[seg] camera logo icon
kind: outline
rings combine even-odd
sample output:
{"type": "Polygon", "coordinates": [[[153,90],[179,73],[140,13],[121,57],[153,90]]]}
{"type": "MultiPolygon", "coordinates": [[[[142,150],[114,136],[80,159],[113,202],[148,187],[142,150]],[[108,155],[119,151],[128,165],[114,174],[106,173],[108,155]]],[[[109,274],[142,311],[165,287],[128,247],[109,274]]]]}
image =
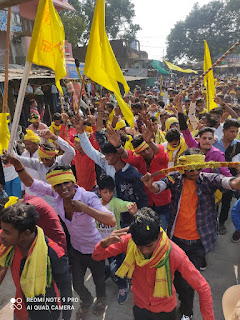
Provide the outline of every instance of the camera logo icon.
{"type": "Polygon", "coordinates": [[[10,308],[13,310],[18,309],[16,310],[21,310],[23,306],[22,305],[22,298],[16,298],[18,299],[12,298],[10,300],[11,305],[10,303],[10,308]]]}

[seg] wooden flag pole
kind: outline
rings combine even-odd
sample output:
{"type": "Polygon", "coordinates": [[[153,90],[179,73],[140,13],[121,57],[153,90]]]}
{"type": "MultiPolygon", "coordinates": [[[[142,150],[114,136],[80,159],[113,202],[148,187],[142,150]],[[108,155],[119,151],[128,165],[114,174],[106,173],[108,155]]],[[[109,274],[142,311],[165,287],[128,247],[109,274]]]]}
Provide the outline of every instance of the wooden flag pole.
{"type": "Polygon", "coordinates": [[[207,73],[208,73],[221,62],[222,62],[227,55],[231,52],[240,44],[240,40],[239,40],[226,52],[208,69],[192,83],[188,88],[184,90],[181,94],[185,94],[186,93],[195,86],[198,82],[202,80],[207,73]]]}
{"type": "Polygon", "coordinates": [[[6,41],[5,61],[5,72],[4,89],[3,102],[2,113],[7,113],[8,99],[8,80],[9,62],[9,56],[10,38],[11,19],[11,7],[9,7],[8,10],[7,24],[6,41]]]}
{"type": "Polygon", "coordinates": [[[11,154],[14,144],[15,138],[17,131],[18,126],[20,117],[21,115],[23,102],[24,100],[26,89],[28,81],[29,74],[31,69],[31,63],[27,61],[26,61],[24,69],[23,77],[21,81],[18,97],[15,110],[13,121],[10,134],[10,138],[8,148],[8,154],[11,154]]]}

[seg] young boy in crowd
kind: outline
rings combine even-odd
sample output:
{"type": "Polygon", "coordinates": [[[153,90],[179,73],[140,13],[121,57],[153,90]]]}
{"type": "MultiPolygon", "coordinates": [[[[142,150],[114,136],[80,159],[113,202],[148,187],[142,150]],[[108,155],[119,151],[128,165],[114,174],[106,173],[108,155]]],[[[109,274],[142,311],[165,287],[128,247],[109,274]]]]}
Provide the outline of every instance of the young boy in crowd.
{"type": "MultiPolygon", "coordinates": [[[[136,203],[124,201],[114,196],[115,183],[112,177],[105,175],[106,176],[101,176],[98,184],[102,205],[104,205],[108,210],[114,214],[116,221],[116,225],[117,229],[121,229],[120,222],[121,218],[120,217],[121,213],[123,214],[128,211],[131,214],[135,214],[137,211],[137,207],[136,203]]],[[[119,304],[123,304],[127,301],[128,295],[129,286],[127,281],[116,276],[115,273],[121,265],[124,259],[124,255],[122,254],[117,255],[117,256],[109,258],[109,268],[106,266],[105,273],[107,279],[109,275],[119,288],[118,296],[118,300],[119,304]]],[[[97,226],[100,233],[103,239],[109,236],[113,230],[113,227],[105,225],[97,221],[97,226]]]]}

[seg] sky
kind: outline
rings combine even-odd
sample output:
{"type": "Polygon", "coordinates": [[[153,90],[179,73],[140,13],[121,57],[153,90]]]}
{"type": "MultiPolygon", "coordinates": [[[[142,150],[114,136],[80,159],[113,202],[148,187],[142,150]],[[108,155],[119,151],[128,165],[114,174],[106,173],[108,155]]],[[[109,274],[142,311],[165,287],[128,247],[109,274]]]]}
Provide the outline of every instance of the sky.
{"type": "Polygon", "coordinates": [[[195,2],[198,2],[200,6],[201,6],[210,2],[210,0],[197,0],[199,1],[191,0],[145,0],[147,1],[139,0],[131,0],[135,7],[135,16],[133,21],[141,26],[142,30],[137,33],[137,38],[140,42],[140,50],[148,52],[149,59],[161,60],[166,54],[166,41],[167,37],[171,30],[174,26],[176,22],[181,20],[185,20],[186,16],[190,13],[195,2]]]}

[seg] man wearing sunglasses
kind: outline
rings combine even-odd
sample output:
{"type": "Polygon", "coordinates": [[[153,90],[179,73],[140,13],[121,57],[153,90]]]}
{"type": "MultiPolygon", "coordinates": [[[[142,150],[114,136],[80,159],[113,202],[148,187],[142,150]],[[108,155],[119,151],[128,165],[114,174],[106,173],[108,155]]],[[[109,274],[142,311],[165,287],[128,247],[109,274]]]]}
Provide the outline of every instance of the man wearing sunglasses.
{"type": "MultiPolygon", "coordinates": [[[[212,250],[217,240],[217,230],[215,200],[215,192],[218,188],[222,191],[227,190],[235,190],[240,188],[240,178],[227,177],[219,174],[201,172],[201,163],[206,165],[205,156],[200,149],[193,148],[185,151],[179,158],[179,165],[187,165],[185,164],[197,165],[198,170],[192,170],[180,172],[175,172],[154,183],[151,174],[148,173],[141,178],[145,185],[152,192],[159,193],[170,188],[172,196],[170,206],[170,219],[168,227],[169,238],[185,251],[190,260],[199,271],[203,260],[206,254],[212,250]]],[[[175,277],[174,284],[179,296],[181,302],[180,307],[180,311],[182,316],[181,320],[188,320],[192,319],[193,313],[193,305],[194,291],[187,283],[177,271],[175,277]]]]}

